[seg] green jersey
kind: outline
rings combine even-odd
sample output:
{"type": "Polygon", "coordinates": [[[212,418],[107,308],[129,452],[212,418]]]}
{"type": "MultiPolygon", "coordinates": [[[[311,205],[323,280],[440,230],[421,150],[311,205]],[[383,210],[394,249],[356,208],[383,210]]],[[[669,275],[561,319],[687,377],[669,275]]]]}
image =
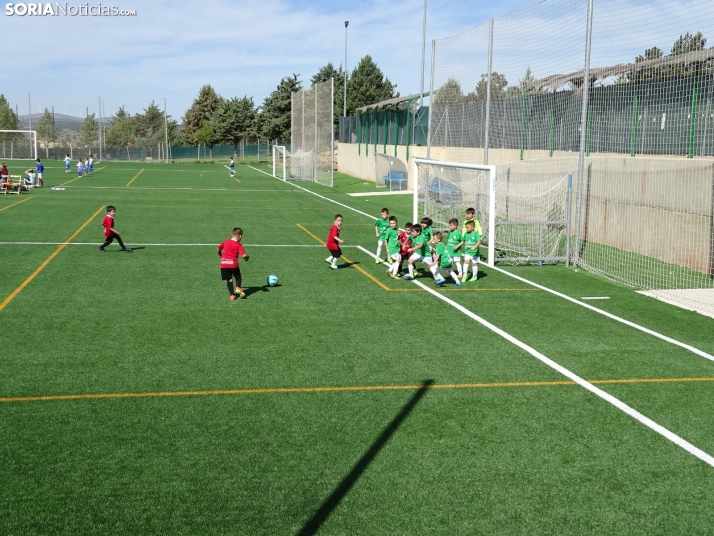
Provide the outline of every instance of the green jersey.
{"type": "Polygon", "coordinates": [[[390,227],[388,219],[378,218],[375,223],[375,226],[378,230],[379,235],[379,239],[382,240],[386,239],[386,232],[390,227]]]}
{"type": "Polygon", "coordinates": [[[399,253],[400,249],[400,245],[398,237],[399,233],[399,230],[388,227],[385,233],[385,238],[387,241],[387,246],[388,252],[390,256],[394,254],[399,253]]]}
{"type": "Polygon", "coordinates": [[[447,247],[450,256],[460,256],[461,252],[455,249],[463,240],[462,232],[458,230],[450,231],[448,238],[447,247]]]}
{"type": "Polygon", "coordinates": [[[472,249],[481,241],[481,235],[476,231],[464,234],[465,248],[465,254],[471,257],[475,257],[479,256],[479,248],[472,249]]]}
{"type": "MultiPolygon", "coordinates": [[[[430,228],[432,227],[428,227],[423,229],[421,234],[425,237],[424,239],[424,243],[427,244],[430,242],[433,236],[433,230],[430,228]]],[[[430,249],[429,251],[429,246],[427,246],[427,253],[429,253],[430,249]]]]}
{"type": "Polygon", "coordinates": [[[425,256],[426,245],[424,239],[424,234],[422,233],[414,237],[412,234],[412,243],[411,247],[414,249],[413,253],[417,253],[418,255],[425,256]]]}
{"type": "Polygon", "coordinates": [[[439,242],[439,243],[435,245],[435,249],[434,256],[439,255],[439,267],[444,268],[451,267],[452,260],[447,247],[443,242],[439,242]]]}
{"type": "Polygon", "coordinates": [[[476,219],[472,218],[464,221],[464,223],[462,231],[463,235],[465,235],[467,231],[466,230],[466,223],[470,222],[474,222],[474,231],[478,232],[479,235],[483,235],[482,228],[480,222],[476,219]]]}

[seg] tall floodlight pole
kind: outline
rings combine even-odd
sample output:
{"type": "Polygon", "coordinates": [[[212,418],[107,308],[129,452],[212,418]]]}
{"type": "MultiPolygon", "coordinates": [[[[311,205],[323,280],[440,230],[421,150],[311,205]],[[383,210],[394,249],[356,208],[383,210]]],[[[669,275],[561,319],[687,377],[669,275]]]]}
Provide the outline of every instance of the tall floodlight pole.
{"type": "Polygon", "coordinates": [[[99,159],[101,162],[102,158],[102,140],[103,138],[102,133],[103,135],[102,128],[103,125],[102,118],[101,97],[99,94],[98,100],[98,104],[99,124],[99,159]]]}
{"type": "Polygon", "coordinates": [[[28,93],[28,97],[29,113],[28,117],[29,123],[29,130],[32,130],[31,113],[31,97],[30,93],[28,93]]]}
{"type": "Polygon", "coordinates": [[[168,125],[167,121],[166,102],[166,98],[164,98],[164,108],[165,130],[165,151],[164,151],[166,159],[166,163],[168,163],[169,159],[168,158],[168,125]]]}
{"type": "Polygon", "coordinates": [[[347,86],[347,28],[349,24],[349,21],[345,21],[345,50],[344,73],[344,97],[343,112],[343,116],[346,117],[346,108],[347,86]]]}

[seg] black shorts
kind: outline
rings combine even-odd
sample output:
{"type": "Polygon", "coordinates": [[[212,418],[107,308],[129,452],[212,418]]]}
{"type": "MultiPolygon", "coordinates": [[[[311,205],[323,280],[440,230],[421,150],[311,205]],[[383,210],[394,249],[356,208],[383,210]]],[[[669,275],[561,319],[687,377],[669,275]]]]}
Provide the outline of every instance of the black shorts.
{"type": "Polygon", "coordinates": [[[240,280],[241,276],[240,268],[221,268],[221,279],[228,281],[234,277],[240,280]]]}
{"type": "Polygon", "coordinates": [[[335,250],[330,249],[327,251],[329,251],[332,257],[337,258],[341,257],[342,255],[341,249],[339,247],[335,250]]]}

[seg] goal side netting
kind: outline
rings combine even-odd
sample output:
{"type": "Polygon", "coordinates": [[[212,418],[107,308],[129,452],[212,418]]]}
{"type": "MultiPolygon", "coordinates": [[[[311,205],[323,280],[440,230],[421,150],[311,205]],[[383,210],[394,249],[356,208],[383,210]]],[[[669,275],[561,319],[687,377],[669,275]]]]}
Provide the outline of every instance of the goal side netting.
{"type": "Polygon", "coordinates": [[[512,169],[509,165],[493,166],[414,159],[412,174],[416,179],[413,213],[414,222],[425,216],[433,220],[435,229],[447,230],[450,219],[457,218],[461,229],[467,208],[474,208],[482,231],[487,266],[499,262],[515,264],[569,262],[569,240],[572,174],[547,176],[524,169],[512,169]]]}
{"type": "Polygon", "coordinates": [[[37,150],[37,133],[33,130],[0,130],[0,157],[4,160],[14,160],[21,159],[34,160],[38,157],[37,150]]]}
{"type": "Polygon", "coordinates": [[[324,82],[315,84],[310,88],[291,93],[291,152],[289,169],[294,169],[295,173],[290,178],[313,181],[329,187],[333,187],[334,153],[334,86],[333,79],[324,82]]]}

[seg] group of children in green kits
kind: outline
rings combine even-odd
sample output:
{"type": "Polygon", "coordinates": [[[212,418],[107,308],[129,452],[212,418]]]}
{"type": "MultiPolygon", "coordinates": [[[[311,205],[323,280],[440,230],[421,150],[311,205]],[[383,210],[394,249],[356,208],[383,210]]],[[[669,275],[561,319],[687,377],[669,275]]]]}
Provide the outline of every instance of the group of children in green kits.
{"type": "MultiPolygon", "coordinates": [[[[425,263],[434,277],[436,284],[440,285],[447,282],[440,272],[443,268],[459,288],[469,280],[476,281],[480,259],[479,249],[482,241],[482,229],[479,221],[475,219],[475,210],[471,208],[466,209],[466,218],[462,229],[458,229],[459,221],[455,218],[449,220],[449,233],[433,232],[431,228],[433,221],[426,216],[417,224],[407,223],[403,232],[399,230],[396,216],[389,216],[388,208],[383,208],[379,219],[375,223],[375,235],[378,241],[375,263],[380,264],[383,246],[387,249],[387,261],[391,266],[387,271],[390,277],[413,280],[415,264],[419,262],[425,263]],[[407,272],[402,272],[404,260],[407,260],[407,272]],[[472,276],[468,271],[472,267],[472,276]]],[[[333,255],[326,260],[335,270],[337,257],[333,246],[329,246],[329,239],[335,234],[331,231],[327,246],[333,255]]],[[[343,217],[338,214],[340,222],[335,221],[338,236],[343,217]]]]}

